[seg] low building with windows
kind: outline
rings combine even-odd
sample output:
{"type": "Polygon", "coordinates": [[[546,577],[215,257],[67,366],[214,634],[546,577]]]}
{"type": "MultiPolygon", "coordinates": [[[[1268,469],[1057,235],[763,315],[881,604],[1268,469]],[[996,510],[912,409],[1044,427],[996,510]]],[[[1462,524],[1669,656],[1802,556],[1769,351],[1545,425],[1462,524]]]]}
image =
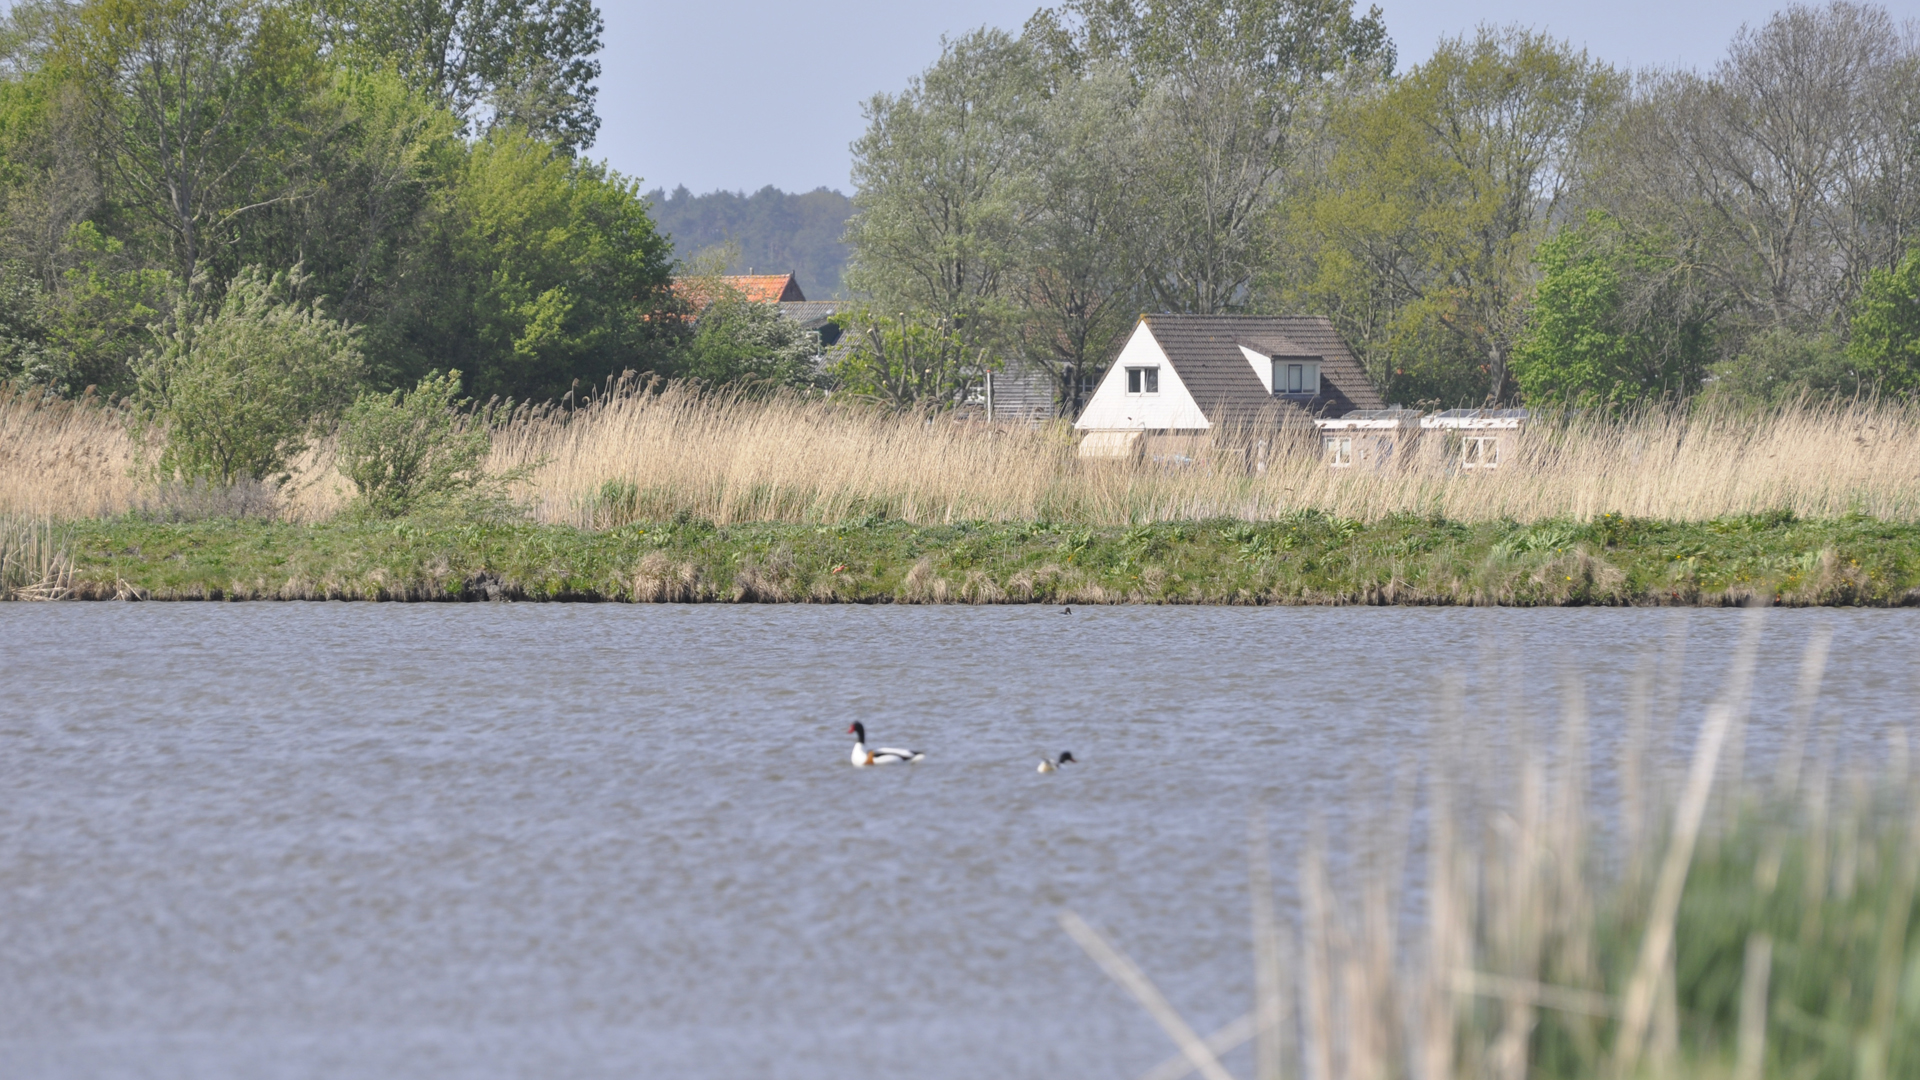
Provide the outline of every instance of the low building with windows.
{"type": "Polygon", "coordinates": [[[1497,469],[1503,461],[1510,460],[1519,435],[1531,415],[1524,409],[1471,408],[1445,410],[1422,418],[1420,423],[1426,438],[1427,452],[1448,468],[1465,471],[1497,469]]]}
{"type": "Polygon", "coordinates": [[[1422,414],[1417,410],[1396,406],[1386,409],[1357,409],[1338,417],[1315,419],[1314,424],[1319,431],[1325,463],[1332,468],[1352,468],[1378,472],[1403,467],[1411,461],[1419,445],[1422,432],[1422,414]]]}
{"type": "Polygon", "coordinates": [[[1316,316],[1257,316],[1144,314],[1125,341],[1076,422],[1082,458],[1125,457],[1154,452],[1155,445],[1188,446],[1228,425],[1256,429],[1319,417],[1342,417],[1358,409],[1384,409],[1382,398],[1328,319],[1316,316]]]}

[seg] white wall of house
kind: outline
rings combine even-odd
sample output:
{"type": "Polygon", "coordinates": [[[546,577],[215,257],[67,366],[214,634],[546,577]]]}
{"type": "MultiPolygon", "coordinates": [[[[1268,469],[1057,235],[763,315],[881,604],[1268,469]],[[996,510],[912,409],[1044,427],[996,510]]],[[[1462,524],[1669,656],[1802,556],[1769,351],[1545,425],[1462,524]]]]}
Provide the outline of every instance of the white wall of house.
{"type": "Polygon", "coordinates": [[[1211,426],[1164,354],[1144,320],[1136,328],[1094,392],[1074,426],[1079,430],[1206,430],[1211,426]],[[1158,368],[1158,393],[1129,393],[1128,368],[1158,368]]]}

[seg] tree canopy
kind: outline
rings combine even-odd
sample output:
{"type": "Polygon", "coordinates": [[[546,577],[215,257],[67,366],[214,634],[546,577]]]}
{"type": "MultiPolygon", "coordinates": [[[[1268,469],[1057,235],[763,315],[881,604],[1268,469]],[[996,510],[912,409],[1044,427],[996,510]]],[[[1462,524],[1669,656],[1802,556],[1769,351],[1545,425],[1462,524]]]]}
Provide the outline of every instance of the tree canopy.
{"type": "Polygon", "coordinates": [[[672,295],[673,248],[655,228],[636,181],[580,154],[592,142],[600,17],[588,0],[84,0],[25,0],[0,21],[0,377],[73,392],[133,393],[142,356],[171,328],[230,324],[230,283],[275,274],[353,332],[372,389],[411,388],[430,373],[460,368],[469,394],[548,399],[627,370],[671,371],[690,332],[672,295]]]}
{"type": "Polygon", "coordinates": [[[1881,8],[1846,2],[1791,6],[1738,34],[1712,70],[1628,74],[1545,33],[1489,25],[1441,42],[1429,57],[1401,72],[1381,14],[1341,0],[1068,0],[1035,13],[1019,36],[987,30],[957,38],[903,93],[874,97],[857,151],[851,281],[877,308],[866,324],[953,354],[934,364],[945,399],[992,368],[1021,364],[1052,378],[1061,412],[1071,414],[1136,314],[1147,311],[1327,314],[1392,402],[1456,405],[1684,400],[1703,392],[1771,398],[1782,379],[1808,393],[1910,392],[1901,296],[1920,230],[1920,37],[1881,8]]]}

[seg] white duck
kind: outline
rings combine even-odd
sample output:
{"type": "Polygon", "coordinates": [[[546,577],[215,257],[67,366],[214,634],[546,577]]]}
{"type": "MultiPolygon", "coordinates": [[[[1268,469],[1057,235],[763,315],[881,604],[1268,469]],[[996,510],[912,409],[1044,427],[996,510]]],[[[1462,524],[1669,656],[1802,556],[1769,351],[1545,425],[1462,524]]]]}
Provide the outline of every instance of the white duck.
{"type": "Polygon", "coordinates": [[[1057,759],[1043,758],[1038,768],[1038,773],[1047,774],[1057,772],[1061,766],[1067,763],[1075,762],[1076,760],[1070,751],[1063,751],[1057,759]]]}
{"type": "Polygon", "coordinates": [[[856,734],[856,740],[850,756],[851,763],[856,767],[918,761],[924,760],[925,754],[917,750],[893,748],[867,748],[864,724],[856,721],[849,726],[848,733],[856,734]]]}

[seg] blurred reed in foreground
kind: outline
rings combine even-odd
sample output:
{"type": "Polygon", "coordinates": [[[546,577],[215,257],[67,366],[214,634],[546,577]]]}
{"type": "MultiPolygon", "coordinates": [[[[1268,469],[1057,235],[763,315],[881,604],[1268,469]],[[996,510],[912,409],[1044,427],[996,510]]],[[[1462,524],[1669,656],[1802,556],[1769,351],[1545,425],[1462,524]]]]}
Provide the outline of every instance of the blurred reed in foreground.
{"type": "MultiPolygon", "coordinates": [[[[1263,521],[1306,508],[1362,522],[1408,513],[1457,521],[1591,519],[1606,512],[1683,522],[1786,509],[1805,519],[1859,513],[1894,521],[1920,521],[1920,406],[1884,404],[1797,406],[1761,416],[1658,410],[1624,418],[1590,415],[1543,422],[1525,432],[1497,471],[1461,473],[1435,462],[1384,473],[1327,469],[1310,449],[1273,458],[1262,471],[1208,466],[1204,446],[1194,466],[1078,460],[1066,427],[990,426],[952,415],[917,416],[818,398],[755,398],[628,381],[580,407],[494,411],[492,471],[528,470],[517,492],[540,521],[592,528],[685,514],[724,524],[754,521],[829,522],[884,515],[926,525],[972,520],[1038,520],[1107,525],[1225,517],[1263,521]]],[[[0,510],[58,517],[108,515],[138,510],[160,496],[140,478],[126,416],[111,407],[0,393],[0,510]]],[[[277,512],[290,520],[320,521],[342,510],[353,493],[324,442],[293,463],[292,480],[278,495],[277,512]]],[[[1246,433],[1222,433],[1218,443],[1245,443],[1246,433]]]]}
{"type": "Polygon", "coordinates": [[[1599,806],[1586,769],[1587,721],[1578,692],[1569,693],[1557,753],[1521,744],[1512,767],[1489,767],[1484,744],[1464,739],[1456,707],[1431,766],[1424,816],[1403,793],[1367,834],[1384,845],[1365,860],[1356,889],[1336,890],[1323,841],[1308,841],[1298,870],[1298,923],[1284,931],[1275,916],[1266,838],[1256,816],[1253,845],[1255,1008],[1210,1037],[1193,1031],[1132,961],[1074,913],[1062,914],[1063,927],[1150,1012],[1181,1051],[1144,1078],[1230,1077],[1220,1058],[1251,1040],[1258,1080],[1324,1080],[1696,1077],[1882,1080],[1920,1075],[1920,941],[1916,941],[1916,881],[1920,879],[1920,798],[1910,774],[1905,726],[1893,725],[1886,754],[1871,771],[1839,773],[1831,751],[1833,733],[1812,723],[1828,638],[1816,635],[1805,656],[1790,734],[1768,780],[1743,782],[1744,724],[1761,614],[1753,611],[1721,699],[1706,712],[1685,777],[1668,781],[1650,764],[1647,677],[1633,703],[1618,763],[1617,806],[1599,806]],[[1416,852],[1416,899],[1407,903],[1409,848],[1416,852]]]}

